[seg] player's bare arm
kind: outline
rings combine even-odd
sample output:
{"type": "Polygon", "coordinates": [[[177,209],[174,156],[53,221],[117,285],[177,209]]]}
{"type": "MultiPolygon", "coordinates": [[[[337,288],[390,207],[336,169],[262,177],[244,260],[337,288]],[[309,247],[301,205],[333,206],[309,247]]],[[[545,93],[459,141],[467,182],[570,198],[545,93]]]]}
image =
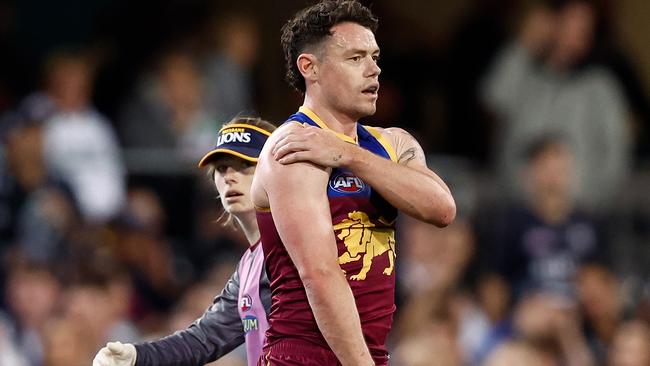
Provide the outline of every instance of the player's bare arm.
{"type": "MultiPolygon", "coordinates": [[[[329,174],[328,169],[309,162],[300,162],[289,165],[280,164],[272,156],[270,146],[274,145],[274,134],[269,140],[260,158],[253,184],[253,201],[259,206],[267,203],[270,207],[277,230],[301,278],[311,307],[320,330],[342,365],[374,365],[362,334],[360,320],[352,292],[338,263],[338,256],[326,190],[329,174]]],[[[278,129],[290,131],[302,128],[298,125],[286,125],[278,129]]]]}
{"type": "Polygon", "coordinates": [[[375,128],[395,148],[396,156],[395,162],[383,158],[353,144],[347,143],[335,136],[332,132],[309,126],[302,126],[302,128],[296,128],[290,133],[282,133],[277,135],[277,143],[273,144],[273,156],[281,165],[309,161],[323,166],[348,168],[370,185],[394,206],[405,214],[440,227],[448,226],[455,218],[456,208],[454,200],[449,189],[442,179],[427,167],[424,152],[415,138],[401,128],[375,128]]]}

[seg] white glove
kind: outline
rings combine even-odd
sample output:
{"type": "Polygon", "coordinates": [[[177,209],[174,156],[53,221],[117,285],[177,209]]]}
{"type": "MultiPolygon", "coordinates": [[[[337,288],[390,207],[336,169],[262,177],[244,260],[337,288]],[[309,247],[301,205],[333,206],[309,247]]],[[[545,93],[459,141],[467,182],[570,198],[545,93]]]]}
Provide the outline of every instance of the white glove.
{"type": "Polygon", "coordinates": [[[97,353],[93,361],[93,366],[134,366],[136,361],[136,350],[134,346],[128,343],[124,344],[117,342],[110,342],[97,353]]]}

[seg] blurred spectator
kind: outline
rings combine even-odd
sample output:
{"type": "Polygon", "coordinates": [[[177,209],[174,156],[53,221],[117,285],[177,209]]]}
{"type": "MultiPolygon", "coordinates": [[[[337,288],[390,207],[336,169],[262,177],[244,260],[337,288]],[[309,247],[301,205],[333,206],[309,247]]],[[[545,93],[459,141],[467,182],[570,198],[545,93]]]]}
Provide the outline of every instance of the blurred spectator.
{"type": "Polygon", "coordinates": [[[487,114],[479,101],[478,85],[495,55],[507,39],[508,26],[517,2],[510,0],[473,0],[473,5],[463,17],[452,34],[445,52],[444,67],[441,74],[445,95],[445,123],[443,143],[445,152],[470,158],[481,163],[486,163],[494,133],[487,114]]]}
{"type": "Polygon", "coordinates": [[[42,366],[44,357],[43,342],[44,328],[48,320],[53,317],[58,308],[60,295],[60,283],[48,267],[27,262],[13,264],[9,272],[7,290],[7,300],[9,304],[9,311],[15,322],[15,330],[16,344],[31,366],[42,366]]]}
{"type": "Polygon", "coordinates": [[[637,158],[646,159],[650,158],[650,96],[647,91],[648,87],[643,82],[642,74],[639,69],[639,63],[637,58],[631,57],[623,51],[620,40],[608,40],[602,45],[598,55],[598,62],[609,69],[616,76],[622,87],[629,105],[632,116],[632,125],[634,136],[634,145],[637,158]]]}
{"type": "Polygon", "coordinates": [[[650,326],[645,322],[638,320],[633,320],[624,324],[618,329],[611,348],[607,365],[612,366],[645,366],[650,365],[650,326]]]}
{"type": "Polygon", "coordinates": [[[580,270],[577,283],[579,299],[584,319],[586,334],[593,352],[599,360],[605,360],[608,350],[612,343],[618,328],[621,324],[624,315],[623,302],[619,281],[613,273],[601,265],[588,265],[580,270]]]}
{"type": "Polygon", "coordinates": [[[417,295],[430,290],[445,291],[452,289],[459,284],[472,257],[474,248],[474,238],[468,221],[459,218],[451,225],[443,230],[431,225],[419,222],[405,215],[400,223],[402,236],[399,241],[405,244],[402,250],[401,279],[400,286],[405,288],[406,292],[411,295],[417,295]]]}
{"type": "Polygon", "coordinates": [[[483,364],[485,366],[508,366],[515,365],[538,366],[546,366],[550,364],[544,361],[541,354],[532,347],[524,342],[518,341],[511,341],[501,345],[496,349],[483,364]]]}
{"type": "Polygon", "coordinates": [[[450,226],[442,230],[404,216],[400,222],[401,232],[400,242],[404,243],[401,261],[397,268],[401,268],[401,284],[404,292],[409,294],[395,325],[391,338],[397,342],[395,349],[397,364],[412,365],[428,365],[433,364],[460,365],[466,356],[464,351],[474,346],[486,331],[487,321],[470,300],[457,291],[473,253],[474,239],[468,222],[459,218],[450,226]]]}
{"type": "Polygon", "coordinates": [[[472,256],[474,243],[468,222],[458,218],[453,224],[443,230],[431,225],[417,221],[407,216],[402,216],[400,223],[401,232],[400,242],[404,244],[399,261],[398,269],[401,280],[398,284],[400,288],[399,294],[407,294],[406,302],[403,306],[405,310],[395,326],[398,340],[402,335],[414,333],[426,324],[424,320],[435,319],[438,315],[447,311],[448,298],[460,284],[468,264],[472,256]]]}
{"type": "Polygon", "coordinates": [[[557,10],[539,5],[530,13],[517,39],[500,53],[486,78],[483,93],[485,103],[496,113],[501,124],[497,156],[498,167],[505,185],[511,191],[520,193],[517,173],[523,163],[519,158],[530,142],[542,135],[553,133],[566,140],[574,154],[577,183],[576,198],[579,206],[592,210],[599,210],[609,207],[628,175],[631,153],[626,105],[622,91],[613,76],[605,69],[589,62],[588,57],[594,41],[594,31],[597,14],[590,2],[583,0],[566,0],[557,10]]]}
{"type": "MultiPolygon", "coordinates": [[[[511,299],[510,288],[501,276],[491,273],[485,273],[478,277],[476,289],[477,304],[475,311],[480,317],[485,324],[479,333],[475,331],[471,333],[473,342],[465,347],[466,354],[466,358],[471,361],[470,364],[480,364],[493,349],[511,337],[512,333],[511,316],[510,311],[511,299]]],[[[467,327],[467,333],[473,331],[471,327],[467,327]]],[[[473,322],[480,324],[477,320],[473,322]]]]}
{"type": "Polygon", "coordinates": [[[60,179],[68,183],[79,203],[79,207],[84,218],[91,222],[103,222],[115,215],[122,206],[124,195],[124,170],[119,155],[120,151],[111,126],[108,121],[93,108],[90,101],[93,81],[93,71],[89,60],[79,53],[61,53],[52,54],[45,65],[45,90],[41,93],[35,93],[24,102],[24,108],[31,109],[33,113],[44,118],[43,149],[47,170],[60,179]]]}
{"type": "Polygon", "coordinates": [[[146,189],[133,189],[129,192],[127,210],[116,223],[115,239],[113,243],[112,252],[119,262],[125,265],[132,280],[134,293],[132,314],[145,330],[160,328],[161,317],[172,305],[176,299],[179,292],[179,282],[175,271],[174,260],[168,239],[164,235],[164,224],[166,219],[158,198],[153,192],[146,189]]]}
{"type": "Polygon", "coordinates": [[[629,44],[619,37],[619,33],[622,29],[619,18],[626,10],[618,3],[605,0],[590,0],[596,10],[596,21],[594,41],[590,56],[595,62],[610,71],[620,84],[627,100],[631,116],[634,144],[638,158],[650,158],[650,97],[647,82],[644,86],[640,54],[631,51],[629,44]]]}
{"type": "Polygon", "coordinates": [[[134,342],[139,340],[139,335],[133,324],[128,319],[128,307],[131,297],[131,288],[125,273],[114,271],[103,273],[95,266],[90,273],[81,273],[80,279],[67,286],[63,295],[63,311],[62,315],[65,320],[74,324],[84,324],[83,337],[89,342],[92,347],[91,351],[95,351],[108,341],[117,340],[124,342],[134,342]]]}
{"type": "Polygon", "coordinates": [[[156,236],[164,236],[165,230],[167,223],[167,214],[163,208],[159,197],[154,191],[146,188],[138,188],[134,187],[129,190],[128,195],[128,201],[126,207],[126,215],[135,223],[139,225],[144,229],[156,236]]]}
{"type": "Polygon", "coordinates": [[[257,59],[258,49],[258,30],[255,22],[249,15],[241,14],[222,14],[209,23],[207,31],[211,37],[209,47],[202,61],[203,66],[202,77],[206,92],[206,105],[212,115],[220,122],[225,122],[240,114],[249,114],[253,112],[253,100],[252,69],[257,59]]]}
{"type": "Polygon", "coordinates": [[[649,324],[650,324],[650,279],[645,281],[644,287],[641,291],[641,297],[635,314],[638,318],[643,320],[649,324]]]}
{"type": "Polygon", "coordinates": [[[153,152],[152,159],[157,154],[160,163],[174,161],[191,162],[198,161],[204,152],[212,146],[213,134],[217,126],[213,116],[205,103],[205,98],[199,72],[192,55],[184,51],[171,51],[162,56],[153,75],[146,75],[141,80],[131,99],[127,101],[119,121],[120,133],[126,148],[137,149],[143,154],[148,149],[153,152]]]}
{"type": "Polygon", "coordinates": [[[192,243],[185,246],[192,264],[195,276],[200,277],[214,266],[217,265],[226,258],[230,259],[239,257],[241,252],[246,249],[247,242],[241,230],[234,224],[225,222],[227,218],[224,214],[224,212],[215,201],[214,196],[214,187],[210,187],[212,193],[210,196],[204,195],[204,200],[199,202],[195,206],[194,232],[192,243]]]}
{"type": "MultiPolygon", "coordinates": [[[[214,297],[214,288],[218,288],[218,284],[212,284],[202,280],[202,282],[192,285],[179,300],[168,318],[166,328],[159,334],[164,335],[171,334],[178,330],[185,329],[203,314],[206,309],[204,304],[211,304],[214,297]]],[[[230,261],[228,264],[231,265],[230,261]]]]}
{"type": "Polygon", "coordinates": [[[0,189],[2,218],[0,226],[0,254],[4,255],[7,249],[14,248],[30,259],[47,263],[59,258],[64,254],[63,246],[65,238],[79,219],[76,203],[68,187],[51,176],[46,169],[43,154],[43,127],[38,123],[21,118],[11,123],[4,137],[4,162],[6,169],[0,169],[2,183],[0,189]]]}
{"type": "Polygon", "coordinates": [[[459,366],[463,365],[461,352],[457,344],[455,330],[452,323],[447,321],[427,321],[420,330],[404,336],[399,344],[396,348],[390,361],[397,365],[414,366],[444,365],[447,366],[459,366]]]}
{"type": "Polygon", "coordinates": [[[55,318],[48,321],[44,333],[44,355],[43,366],[86,366],[93,355],[94,346],[93,339],[86,336],[85,331],[86,324],[72,321],[65,318],[55,318]]]}
{"type": "Polygon", "coordinates": [[[29,365],[26,359],[15,344],[16,337],[11,323],[5,314],[0,313],[0,366],[27,366],[29,365]]]}
{"type": "Polygon", "coordinates": [[[575,286],[576,276],[581,265],[598,260],[602,252],[601,240],[594,221],[575,207],[573,185],[575,172],[572,151],[563,141],[551,136],[544,136],[532,142],[526,153],[526,164],[522,172],[522,180],[526,195],[523,201],[508,204],[503,215],[491,215],[492,236],[483,244],[486,248],[486,256],[490,257],[491,265],[509,282],[516,300],[529,291],[547,291],[566,298],[570,303],[576,300],[575,286]]]}
{"type": "Polygon", "coordinates": [[[580,330],[579,315],[575,306],[566,302],[563,298],[548,293],[536,293],[528,296],[521,301],[515,310],[513,322],[515,339],[521,340],[534,347],[544,364],[552,365],[583,366],[594,365],[595,361],[580,330]]]}
{"type": "Polygon", "coordinates": [[[107,258],[92,257],[87,259],[87,262],[74,264],[73,275],[62,292],[61,308],[55,316],[51,317],[43,327],[44,366],[87,365],[96,351],[109,339],[130,342],[139,340],[139,335],[133,324],[127,319],[129,307],[131,290],[126,275],[114,267],[111,260],[107,258]]]}
{"type": "Polygon", "coordinates": [[[166,329],[162,331],[161,335],[167,335],[179,330],[187,328],[190,324],[203,315],[206,310],[205,304],[212,304],[215,296],[215,289],[223,288],[232,274],[232,270],[236,267],[238,261],[234,258],[225,258],[222,262],[217,264],[208,272],[206,276],[199,281],[188,288],[180,299],[176,303],[173,311],[167,321],[166,329]]]}

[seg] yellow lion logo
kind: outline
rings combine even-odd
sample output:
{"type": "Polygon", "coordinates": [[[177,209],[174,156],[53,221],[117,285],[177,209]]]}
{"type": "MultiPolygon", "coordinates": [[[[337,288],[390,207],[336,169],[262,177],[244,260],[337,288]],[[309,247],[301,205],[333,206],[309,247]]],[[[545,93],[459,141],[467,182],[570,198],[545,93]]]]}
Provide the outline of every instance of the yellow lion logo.
{"type": "Polygon", "coordinates": [[[358,211],[354,211],[348,214],[348,218],[334,226],[334,230],[341,230],[337,237],[343,241],[348,251],[339,257],[339,264],[342,265],[353,261],[357,261],[363,258],[363,267],[359,273],[350,277],[351,280],[364,280],[372,265],[373,258],[382,254],[388,251],[389,266],[383,270],[383,274],[388,275],[392,274],[394,269],[395,247],[394,230],[391,228],[377,228],[375,224],[371,222],[367,214],[358,211]]]}

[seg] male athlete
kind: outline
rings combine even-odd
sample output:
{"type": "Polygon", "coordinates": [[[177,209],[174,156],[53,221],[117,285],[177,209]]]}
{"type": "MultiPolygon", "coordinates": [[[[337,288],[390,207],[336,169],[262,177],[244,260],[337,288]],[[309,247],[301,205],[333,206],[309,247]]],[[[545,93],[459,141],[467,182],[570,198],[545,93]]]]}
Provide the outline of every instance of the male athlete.
{"type": "Polygon", "coordinates": [[[438,176],[427,168],[423,152],[417,141],[401,129],[391,128],[384,129],[365,127],[357,122],[360,118],[374,114],[378,95],[380,69],[377,64],[379,51],[374,34],[378,21],[368,9],[356,1],[326,0],[299,12],[283,27],[282,42],[288,69],[288,81],[304,95],[304,106],[269,138],[261,154],[251,190],[252,199],[258,210],[257,215],[272,293],[272,300],[267,339],[260,365],[388,365],[388,355],[385,344],[394,313],[395,263],[395,242],[394,225],[398,210],[416,218],[443,227],[455,218],[455,203],[448,188],[438,176]]]}

